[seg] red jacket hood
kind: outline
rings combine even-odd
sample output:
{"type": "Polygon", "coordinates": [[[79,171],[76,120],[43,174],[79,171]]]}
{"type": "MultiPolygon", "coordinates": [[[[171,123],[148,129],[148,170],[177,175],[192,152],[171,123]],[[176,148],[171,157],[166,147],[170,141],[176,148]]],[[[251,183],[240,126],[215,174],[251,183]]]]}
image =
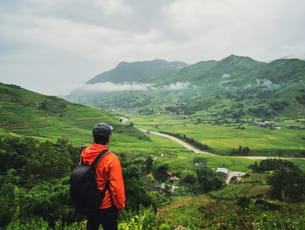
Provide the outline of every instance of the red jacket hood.
{"type": "Polygon", "coordinates": [[[82,158],[84,163],[91,164],[100,152],[109,148],[105,145],[97,144],[91,144],[91,145],[87,147],[83,150],[81,154],[81,158],[82,158]]]}

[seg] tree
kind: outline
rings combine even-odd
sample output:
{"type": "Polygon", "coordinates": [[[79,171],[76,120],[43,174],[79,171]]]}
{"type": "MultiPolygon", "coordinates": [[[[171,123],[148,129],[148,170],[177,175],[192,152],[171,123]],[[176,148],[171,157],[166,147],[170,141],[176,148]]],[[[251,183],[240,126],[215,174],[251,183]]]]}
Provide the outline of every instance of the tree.
{"type": "Polygon", "coordinates": [[[153,158],[150,156],[148,156],[145,161],[145,173],[147,174],[151,172],[153,168],[153,158]]]}
{"type": "Polygon", "coordinates": [[[259,164],[256,162],[248,167],[255,172],[261,172],[275,170],[281,168],[290,168],[292,169],[297,167],[296,165],[289,161],[280,159],[265,159],[267,160],[262,160],[259,164]]]}
{"type": "Polygon", "coordinates": [[[198,168],[203,168],[207,167],[207,160],[205,158],[199,157],[195,157],[193,160],[193,164],[198,168]]]}
{"type": "Polygon", "coordinates": [[[168,172],[169,168],[168,164],[163,164],[159,166],[154,170],[153,174],[154,172],[154,177],[158,180],[162,182],[164,182],[168,177],[168,172]]]}
{"type": "Polygon", "coordinates": [[[196,168],[196,172],[199,189],[200,192],[209,192],[209,191],[221,188],[223,184],[223,181],[218,177],[216,173],[207,167],[207,160],[203,158],[199,157],[197,157],[193,159],[193,163],[196,168]]]}
{"type": "Polygon", "coordinates": [[[223,181],[217,176],[215,172],[210,169],[206,167],[202,168],[199,168],[196,170],[197,178],[199,186],[199,191],[202,192],[207,192],[221,188],[223,184],[223,181]]]}
{"type": "Polygon", "coordinates": [[[282,200],[295,201],[301,200],[305,198],[305,173],[302,171],[297,167],[290,168],[286,167],[282,167],[278,169],[274,172],[274,173],[269,179],[268,177],[268,182],[271,186],[271,196],[278,199],[282,200]]]}
{"type": "Polygon", "coordinates": [[[0,201],[1,205],[0,212],[0,229],[11,221],[12,217],[16,210],[15,195],[15,187],[14,185],[10,183],[5,183],[7,184],[1,185],[0,194],[0,201]]]}
{"type": "Polygon", "coordinates": [[[153,205],[153,202],[151,198],[144,188],[144,183],[143,179],[142,170],[135,164],[122,161],[125,184],[126,200],[126,208],[130,210],[139,210],[140,206],[148,207],[149,206],[153,205]]]}

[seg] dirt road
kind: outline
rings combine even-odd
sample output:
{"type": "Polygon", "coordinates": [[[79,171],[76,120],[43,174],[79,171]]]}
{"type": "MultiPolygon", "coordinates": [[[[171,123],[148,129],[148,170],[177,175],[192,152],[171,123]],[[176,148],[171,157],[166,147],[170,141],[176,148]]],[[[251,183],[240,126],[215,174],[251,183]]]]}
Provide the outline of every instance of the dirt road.
{"type": "MultiPolygon", "coordinates": [[[[221,156],[219,155],[203,151],[182,140],[178,138],[167,134],[161,133],[157,131],[149,131],[142,129],[138,129],[141,131],[146,133],[148,132],[151,134],[157,135],[163,137],[164,137],[177,143],[183,146],[187,149],[196,153],[202,153],[213,156],[221,156]]],[[[292,159],[296,159],[305,160],[305,158],[286,157],[265,156],[264,156],[228,156],[226,157],[239,158],[254,160],[257,160],[274,159],[274,158],[279,159],[283,159],[287,160],[292,159]]]]}

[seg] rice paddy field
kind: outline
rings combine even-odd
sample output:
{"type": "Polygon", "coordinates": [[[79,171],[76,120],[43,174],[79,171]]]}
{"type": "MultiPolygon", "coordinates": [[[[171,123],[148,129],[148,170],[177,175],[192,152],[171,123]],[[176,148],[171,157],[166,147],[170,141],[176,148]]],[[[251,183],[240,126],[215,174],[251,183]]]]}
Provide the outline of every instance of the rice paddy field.
{"type": "Polygon", "coordinates": [[[233,148],[237,149],[241,146],[246,146],[250,148],[249,155],[258,156],[296,156],[305,152],[305,130],[301,129],[291,129],[284,127],[280,129],[272,129],[250,125],[243,125],[243,129],[221,125],[217,125],[202,123],[197,124],[189,119],[181,116],[168,115],[152,116],[141,116],[134,114],[130,115],[131,120],[137,127],[149,130],[153,130],[162,131],[185,135],[209,146],[212,152],[221,155],[230,155],[233,148]]]}

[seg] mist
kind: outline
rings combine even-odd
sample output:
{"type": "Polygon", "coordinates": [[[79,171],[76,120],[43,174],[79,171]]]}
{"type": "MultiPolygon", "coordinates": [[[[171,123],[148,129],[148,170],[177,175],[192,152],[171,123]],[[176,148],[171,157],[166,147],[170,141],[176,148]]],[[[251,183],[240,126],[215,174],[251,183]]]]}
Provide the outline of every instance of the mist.
{"type": "Polygon", "coordinates": [[[76,88],[75,91],[82,92],[96,93],[101,92],[113,92],[134,91],[146,91],[161,90],[172,91],[179,90],[183,90],[188,88],[192,85],[188,82],[178,82],[167,85],[160,86],[156,86],[155,84],[142,83],[136,82],[129,83],[125,82],[121,84],[114,83],[110,82],[102,82],[104,83],[88,84],[82,85],[76,88]]]}

